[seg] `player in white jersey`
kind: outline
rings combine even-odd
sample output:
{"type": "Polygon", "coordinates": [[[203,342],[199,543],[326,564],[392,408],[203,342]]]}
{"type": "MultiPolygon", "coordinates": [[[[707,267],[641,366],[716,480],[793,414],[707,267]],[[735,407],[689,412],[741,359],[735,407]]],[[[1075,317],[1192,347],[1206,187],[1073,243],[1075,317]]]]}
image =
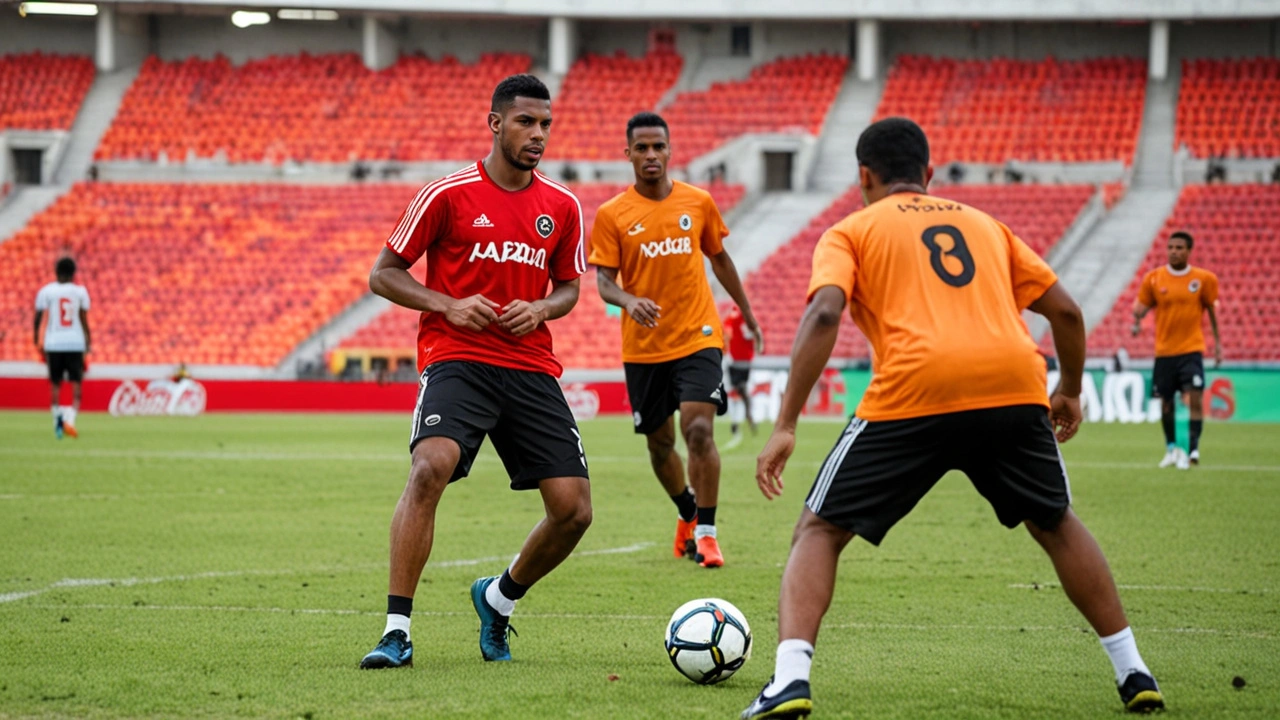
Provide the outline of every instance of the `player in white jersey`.
{"type": "Polygon", "coordinates": [[[76,265],[73,259],[66,257],[56,262],[55,271],[57,281],[46,285],[38,292],[35,303],[34,342],[48,365],[51,388],[51,405],[56,435],[60,440],[64,433],[73,437],[79,437],[74,425],[81,402],[81,385],[85,364],[85,357],[90,349],[90,330],[88,321],[89,295],[85,287],[74,283],[76,265]],[[61,384],[64,377],[72,383],[73,402],[70,408],[59,407],[61,384]],[[42,342],[41,337],[41,323],[47,313],[48,317],[42,342]]]}

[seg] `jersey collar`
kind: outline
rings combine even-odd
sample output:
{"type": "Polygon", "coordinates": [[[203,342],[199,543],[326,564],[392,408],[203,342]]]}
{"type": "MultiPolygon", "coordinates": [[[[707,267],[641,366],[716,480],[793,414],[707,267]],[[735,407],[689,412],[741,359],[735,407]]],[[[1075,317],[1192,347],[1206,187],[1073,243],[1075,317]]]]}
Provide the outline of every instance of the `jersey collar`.
{"type": "Polygon", "coordinates": [[[1187,275],[1191,271],[1192,267],[1189,263],[1184,269],[1179,271],[1174,269],[1170,266],[1166,264],[1166,269],[1169,274],[1173,276],[1179,277],[1187,275]]]}

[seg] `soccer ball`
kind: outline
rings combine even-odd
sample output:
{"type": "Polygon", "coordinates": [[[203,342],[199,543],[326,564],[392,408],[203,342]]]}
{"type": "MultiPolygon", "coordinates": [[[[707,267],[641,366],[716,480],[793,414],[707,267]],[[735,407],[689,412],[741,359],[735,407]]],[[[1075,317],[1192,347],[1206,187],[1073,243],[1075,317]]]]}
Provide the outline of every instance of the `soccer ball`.
{"type": "Polygon", "coordinates": [[[715,684],[732,676],[750,658],[752,642],[751,632],[744,615],[732,604],[719,598],[704,598],[685,603],[676,610],[668,624],[665,637],[665,647],[673,666],[686,677],[698,684],[715,684]]]}

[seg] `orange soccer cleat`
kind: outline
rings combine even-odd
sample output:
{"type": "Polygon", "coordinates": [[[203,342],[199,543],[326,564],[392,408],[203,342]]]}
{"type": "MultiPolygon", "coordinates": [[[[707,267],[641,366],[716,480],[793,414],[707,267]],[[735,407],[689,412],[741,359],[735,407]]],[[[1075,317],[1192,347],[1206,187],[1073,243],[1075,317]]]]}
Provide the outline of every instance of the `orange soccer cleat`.
{"type": "Polygon", "coordinates": [[[696,553],[696,546],[694,538],[696,519],[687,522],[678,517],[673,550],[673,556],[677,558],[688,557],[692,560],[696,553]]]}
{"type": "Polygon", "coordinates": [[[708,535],[697,539],[696,544],[697,551],[695,559],[702,567],[709,568],[715,568],[722,567],[724,563],[724,559],[722,555],[716,537],[708,535]]]}

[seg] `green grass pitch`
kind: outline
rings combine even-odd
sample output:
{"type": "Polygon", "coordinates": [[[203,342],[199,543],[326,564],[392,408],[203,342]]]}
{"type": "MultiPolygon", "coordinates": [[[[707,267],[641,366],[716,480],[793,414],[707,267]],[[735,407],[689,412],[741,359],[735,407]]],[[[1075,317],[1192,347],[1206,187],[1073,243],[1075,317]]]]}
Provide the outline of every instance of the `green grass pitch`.
{"type": "MultiPolygon", "coordinates": [[[[360,672],[356,665],[382,632],[388,523],[407,470],[408,415],[213,415],[193,419],[81,417],[82,440],[55,441],[47,412],[0,415],[0,717],[238,717],[735,718],[772,672],[777,586],[791,531],[814,473],[841,428],[835,423],[805,423],[782,500],[766,503],[751,478],[762,435],[725,454],[719,531],[728,566],[712,572],[669,556],[674,510],[651,475],[643,445],[624,418],[598,420],[582,425],[593,476],[595,522],[574,557],[530,592],[514,614],[513,663],[483,664],[467,590],[473,578],[500,572],[542,512],[536,494],[511,492],[497,460],[487,448],[471,476],[445,492],[433,555],[417,595],[414,628],[416,667],[397,671],[360,672]],[[720,595],[743,609],[755,633],[755,657],[729,682],[695,687],[672,669],[661,647],[665,620],[682,601],[720,595]]],[[[1099,718],[1122,714],[1109,663],[1095,638],[1055,584],[1051,565],[1023,530],[1006,531],[963,476],[952,474],[876,549],[858,540],[845,553],[835,600],[819,640],[813,677],[816,718],[1099,718]]],[[[1078,512],[1107,551],[1142,652],[1163,686],[1171,717],[1280,717],[1280,427],[1209,425],[1204,435],[1204,465],[1187,472],[1155,469],[1163,449],[1158,426],[1091,425],[1064,448],[1078,512]]]]}

